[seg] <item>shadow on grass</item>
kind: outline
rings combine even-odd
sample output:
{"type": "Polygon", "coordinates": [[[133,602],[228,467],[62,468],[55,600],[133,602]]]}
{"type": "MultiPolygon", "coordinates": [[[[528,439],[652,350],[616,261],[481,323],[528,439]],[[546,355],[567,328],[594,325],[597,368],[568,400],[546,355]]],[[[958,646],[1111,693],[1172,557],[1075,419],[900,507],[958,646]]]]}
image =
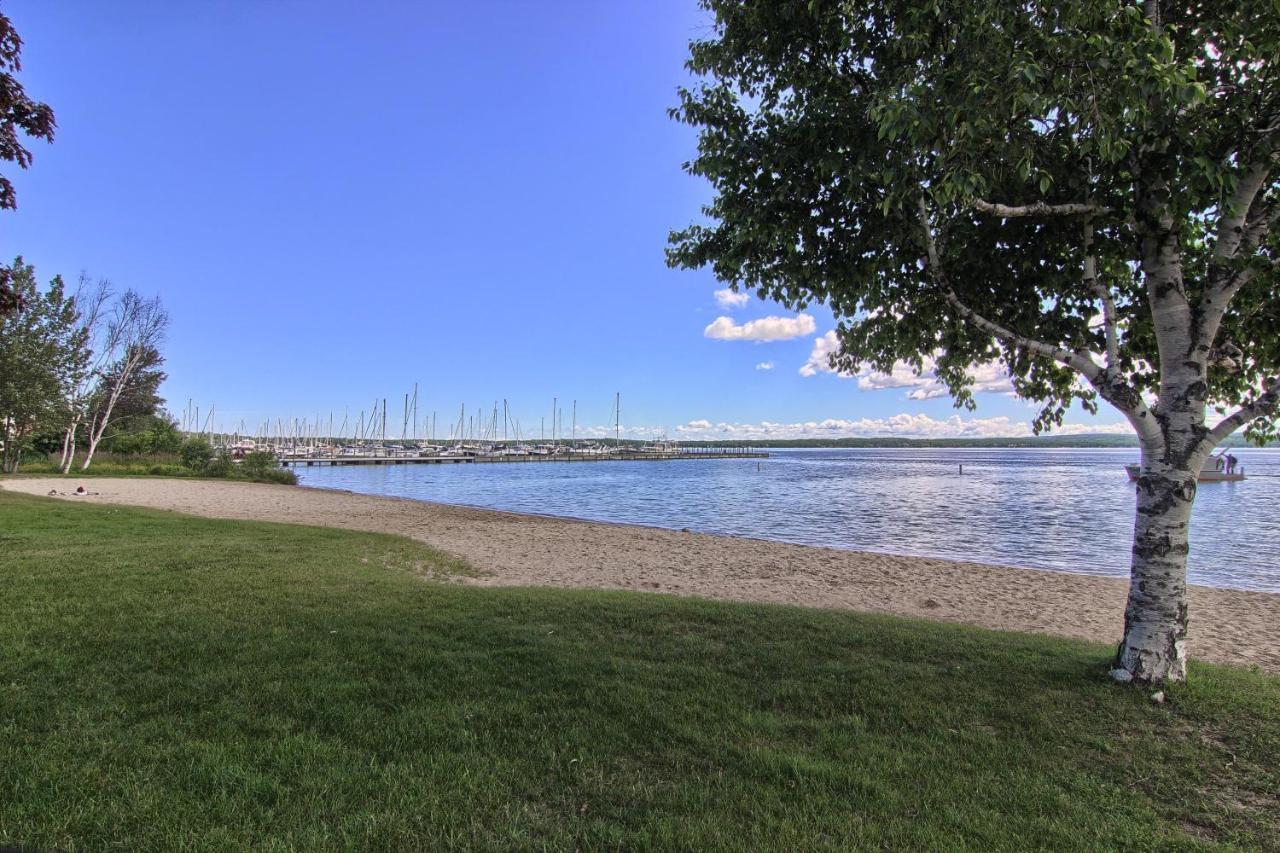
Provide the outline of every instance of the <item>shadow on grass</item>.
{"type": "Polygon", "coordinates": [[[1260,674],[1203,665],[1161,705],[1106,680],[1108,649],[1081,643],[886,617],[618,593],[477,589],[422,580],[464,570],[435,551],[396,537],[291,526],[207,520],[132,509],[62,503],[0,493],[5,619],[0,621],[0,841],[89,850],[120,844],[136,848],[573,847],[790,849],[909,848],[1136,848],[1275,845],[1280,827],[1273,794],[1280,788],[1280,680],[1260,674]]]}

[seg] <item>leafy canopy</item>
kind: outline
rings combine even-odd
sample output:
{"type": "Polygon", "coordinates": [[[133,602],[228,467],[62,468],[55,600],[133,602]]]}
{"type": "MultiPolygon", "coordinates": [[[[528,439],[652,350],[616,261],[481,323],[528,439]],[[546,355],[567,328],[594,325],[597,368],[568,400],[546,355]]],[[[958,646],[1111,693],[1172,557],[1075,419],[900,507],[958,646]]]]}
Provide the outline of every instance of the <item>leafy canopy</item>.
{"type": "MultiPolygon", "coordinates": [[[[1222,407],[1261,394],[1262,383],[1280,367],[1280,298],[1276,293],[1276,152],[1280,123],[1276,62],[1280,49],[1280,4],[1267,0],[1170,6],[1086,0],[1070,3],[948,0],[702,0],[716,18],[712,37],[692,43],[688,68],[702,80],[682,92],[673,116],[700,129],[698,155],[685,169],[710,181],[716,191],[702,222],[671,235],[669,263],[687,268],[711,266],[718,278],[795,308],[826,302],[841,320],[835,368],[854,371],[864,362],[886,372],[900,359],[919,367],[930,354],[959,405],[973,406],[967,367],[996,358],[1008,367],[1019,395],[1044,403],[1036,429],[1057,425],[1074,400],[1093,410],[1098,393],[1071,368],[969,322],[927,270],[922,207],[955,300],[1021,337],[1070,350],[1106,353],[1099,283],[1114,301],[1119,351],[1114,377],[1120,396],[1159,392],[1157,340],[1142,273],[1141,195],[1157,193],[1182,252],[1182,286],[1192,304],[1222,275],[1246,273],[1219,330],[1207,377],[1207,400],[1222,407]],[[1239,183],[1256,163],[1272,164],[1247,218],[1255,227],[1226,269],[1212,258],[1217,230],[1239,183]],[[996,206],[1044,205],[1044,215],[1001,216],[996,206]],[[1096,255],[1096,281],[1081,273],[1088,255],[1096,255]]],[[[1255,436],[1275,431],[1270,421],[1253,425],[1255,436]]]]}
{"type": "MultiPolygon", "coordinates": [[[[46,104],[35,101],[28,97],[15,75],[22,68],[20,60],[22,41],[8,17],[0,12],[0,159],[18,164],[23,170],[31,164],[31,153],[22,143],[20,131],[32,137],[52,142],[56,125],[52,109],[46,104]]],[[[17,290],[12,279],[17,270],[0,266],[0,317],[18,307],[17,290]]],[[[12,184],[4,175],[0,174],[0,209],[16,209],[16,194],[12,184]]]]}
{"type": "Polygon", "coordinates": [[[5,441],[3,461],[7,471],[16,463],[23,439],[39,429],[59,427],[64,413],[60,404],[70,383],[85,359],[86,335],[77,322],[78,315],[73,296],[69,296],[61,278],[56,276],[43,291],[37,283],[34,268],[18,257],[12,265],[12,283],[21,307],[0,317],[0,438],[5,441]]]}

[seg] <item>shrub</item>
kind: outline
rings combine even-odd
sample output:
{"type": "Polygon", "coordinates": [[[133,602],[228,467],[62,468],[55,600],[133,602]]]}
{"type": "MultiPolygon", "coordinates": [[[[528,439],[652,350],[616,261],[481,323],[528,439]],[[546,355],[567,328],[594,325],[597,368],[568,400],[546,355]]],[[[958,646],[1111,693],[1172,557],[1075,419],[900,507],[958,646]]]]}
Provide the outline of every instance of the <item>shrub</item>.
{"type": "Polygon", "coordinates": [[[104,447],[113,453],[123,455],[141,455],[149,453],[153,450],[151,439],[149,433],[124,433],[115,436],[108,442],[104,442],[104,447]]]}
{"type": "Polygon", "coordinates": [[[182,443],[179,454],[183,464],[188,468],[197,471],[205,470],[214,456],[214,451],[212,447],[206,440],[199,438],[191,438],[182,443]]]}
{"type": "Polygon", "coordinates": [[[220,454],[210,459],[205,463],[202,473],[206,476],[214,478],[229,478],[235,476],[235,465],[231,459],[226,454],[220,454]]]}
{"type": "Polygon", "coordinates": [[[264,451],[255,451],[246,455],[241,464],[243,471],[249,476],[255,478],[277,468],[277,461],[274,454],[264,451]]]}
{"type": "Polygon", "coordinates": [[[297,479],[296,474],[291,470],[280,468],[273,468],[264,471],[259,474],[252,475],[251,479],[255,481],[288,485],[297,485],[297,479]]]}

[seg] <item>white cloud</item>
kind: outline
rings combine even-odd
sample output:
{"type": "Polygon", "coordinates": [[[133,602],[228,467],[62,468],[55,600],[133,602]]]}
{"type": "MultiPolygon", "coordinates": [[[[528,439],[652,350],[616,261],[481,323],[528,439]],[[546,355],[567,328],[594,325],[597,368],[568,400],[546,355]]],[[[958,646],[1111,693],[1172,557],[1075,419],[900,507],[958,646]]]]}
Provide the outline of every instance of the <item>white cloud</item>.
{"type": "Polygon", "coordinates": [[[750,301],[750,294],[736,292],[728,288],[724,288],[714,291],[714,296],[719,306],[726,310],[731,310],[743,307],[750,301]]]}
{"type": "MultiPolygon", "coordinates": [[[[896,363],[890,373],[879,373],[864,364],[856,374],[834,371],[828,358],[839,351],[839,341],[833,329],[815,340],[808,359],[799,370],[800,376],[811,377],[821,373],[833,373],[843,378],[856,378],[859,389],[869,391],[902,388],[910,389],[906,395],[906,399],[925,400],[948,396],[948,390],[935,374],[936,365],[933,358],[925,358],[918,375],[914,367],[903,362],[896,363]]],[[[975,381],[972,390],[976,393],[1014,393],[1006,371],[998,362],[970,365],[969,372],[975,381]]]]}
{"type": "Polygon", "coordinates": [[[810,377],[820,372],[835,373],[829,362],[829,357],[839,351],[839,343],[835,331],[831,330],[820,337],[814,339],[814,344],[808,359],[799,371],[801,376],[810,377]]]}
{"type": "MultiPolygon", "coordinates": [[[[1006,369],[996,361],[987,363],[970,365],[968,372],[974,382],[970,389],[976,393],[1001,393],[1013,396],[1013,388],[1006,369]]],[[[933,359],[926,359],[924,363],[925,371],[919,376],[910,376],[911,381],[904,386],[913,388],[907,395],[908,399],[919,400],[931,399],[949,396],[948,388],[935,376],[933,359]]],[[[863,388],[864,379],[860,377],[858,387],[863,388]]],[[[868,375],[867,382],[873,381],[868,375]]],[[[899,366],[895,366],[895,375],[899,366]]]]}
{"type": "Polygon", "coordinates": [[[774,363],[771,361],[764,361],[756,364],[755,369],[759,371],[766,371],[774,369],[774,363]]]}
{"type": "MultiPolygon", "coordinates": [[[[854,420],[830,418],[819,421],[784,423],[765,421],[757,423],[712,423],[704,419],[691,421],[676,427],[675,432],[683,440],[745,440],[864,437],[949,438],[1022,437],[1034,435],[1030,423],[1025,421],[1016,421],[1004,416],[988,418],[964,418],[957,414],[944,419],[936,419],[924,414],[902,413],[884,418],[862,418],[854,420]]],[[[1061,435],[1098,434],[1128,434],[1132,430],[1126,423],[1067,424],[1052,433],[1061,435]]]]}
{"type": "Polygon", "coordinates": [[[667,428],[660,426],[631,426],[624,424],[616,432],[613,424],[594,426],[579,424],[574,435],[579,439],[612,439],[616,434],[625,439],[642,439],[647,440],[663,438],[667,435],[667,428]]]}
{"type": "Polygon", "coordinates": [[[736,324],[730,317],[721,316],[704,328],[704,336],[714,339],[728,340],[772,341],[790,339],[813,333],[816,323],[811,315],[801,314],[794,317],[782,317],[772,316],[750,321],[742,325],[736,324]]]}

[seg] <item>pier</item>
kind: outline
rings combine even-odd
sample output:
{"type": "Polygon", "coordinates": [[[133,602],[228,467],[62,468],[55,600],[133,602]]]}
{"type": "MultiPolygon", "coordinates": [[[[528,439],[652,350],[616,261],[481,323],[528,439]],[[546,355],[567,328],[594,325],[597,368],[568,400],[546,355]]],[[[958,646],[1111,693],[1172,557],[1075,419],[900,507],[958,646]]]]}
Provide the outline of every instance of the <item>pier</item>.
{"type": "Polygon", "coordinates": [[[466,464],[564,462],[655,461],[726,459],[763,459],[769,456],[768,452],[730,448],[689,448],[678,451],[619,451],[607,453],[509,454],[464,455],[460,454],[402,455],[348,455],[282,456],[278,461],[283,466],[304,467],[358,465],[466,464]]]}

